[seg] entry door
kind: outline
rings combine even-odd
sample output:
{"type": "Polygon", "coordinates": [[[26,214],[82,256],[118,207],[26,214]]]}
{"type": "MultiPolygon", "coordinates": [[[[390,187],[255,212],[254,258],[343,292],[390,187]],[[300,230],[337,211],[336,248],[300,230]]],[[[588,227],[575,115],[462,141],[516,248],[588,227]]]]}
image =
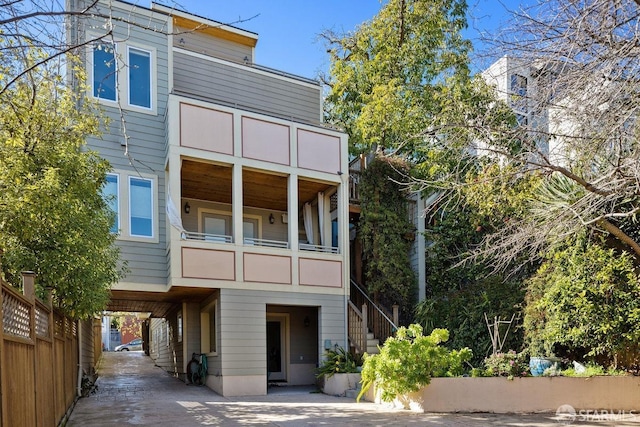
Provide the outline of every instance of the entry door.
{"type": "Polygon", "coordinates": [[[267,369],[268,381],[287,381],[287,347],[287,319],[286,315],[268,315],[266,328],[267,340],[267,369]]]}

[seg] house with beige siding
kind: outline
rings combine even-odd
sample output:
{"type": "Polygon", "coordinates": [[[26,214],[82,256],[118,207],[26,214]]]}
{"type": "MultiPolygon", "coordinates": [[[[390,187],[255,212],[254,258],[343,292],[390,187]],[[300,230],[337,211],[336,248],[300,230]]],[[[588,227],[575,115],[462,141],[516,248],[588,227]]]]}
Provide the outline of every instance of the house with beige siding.
{"type": "Polygon", "coordinates": [[[70,19],[68,37],[79,46],[87,77],[86,96],[98,102],[106,119],[104,133],[87,142],[113,165],[104,189],[118,217],[113,229],[130,273],[113,287],[109,310],[147,312],[152,316],[143,331],[146,350],[157,365],[184,378],[192,353],[206,354],[209,368],[206,385],[225,396],[266,394],[269,382],[292,385],[315,383],[314,371],[327,347],[348,347],[347,312],[349,293],[349,241],[348,152],[346,135],[322,124],[321,89],[319,82],[253,64],[258,34],[154,3],[147,8],[118,1],[67,0],[67,9],[76,11],[91,6],[90,14],[70,19]]]}

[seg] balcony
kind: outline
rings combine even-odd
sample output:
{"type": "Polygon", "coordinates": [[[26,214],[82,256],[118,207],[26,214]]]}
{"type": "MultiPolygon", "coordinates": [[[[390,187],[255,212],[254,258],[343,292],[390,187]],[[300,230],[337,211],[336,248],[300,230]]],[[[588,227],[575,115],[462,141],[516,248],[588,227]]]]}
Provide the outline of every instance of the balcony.
{"type": "Polygon", "coordinates": [[[298,123],[172,94],[169,105],[169,119],[179,117],[178,129],[169,140],[167,152],[170,192],[179,196],[175,201],[180,207],[181,225],[184,231],[170,230],[171,283],[186,286],[272,288],[284,290],[297,286],[299,291],[316,292],[320,289],[331,292],[343,292],[347,277],[345,251],[348,246],[347,179],[340,171],[346,170],[347,141],[343,134],[330,129],[298,123]]]}

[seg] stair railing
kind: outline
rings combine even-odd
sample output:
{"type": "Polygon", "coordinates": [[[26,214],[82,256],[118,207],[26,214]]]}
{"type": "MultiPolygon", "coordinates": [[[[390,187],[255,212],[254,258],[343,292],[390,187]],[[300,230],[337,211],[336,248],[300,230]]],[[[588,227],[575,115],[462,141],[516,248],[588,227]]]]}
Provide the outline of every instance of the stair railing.
{"type": "MultiPolygon", "coordinates": [[[[382,343],[388,338],[393,335],[398,328],[398,320],[399,314],[397,305],[393,305],[393,313],[391,316],[383,311],[383,309],[373,302],[362,288],[353,280],[351,280],[351,298],[350,305],[361,314],[359,322],[360,327],[357,332],[355,325],[353,329],[354,333],[361,334],[358,331],[367,329],[373,333],[375,338],[382,343]],[[361,312],[357,307],[362,307],[361,312]],[[392,321],[390,317],[394,317],[392,321]]],[[[365,336],[364,352],[366,350],[366,331],[365,336]]],[[[350,322],[349,331],[351,335],[352,326],[350,322]]],[[[351,322],[351,313],[348,320],[351,322]]],[[[359,334],[356,338],[360,339],[359,334]]]]}

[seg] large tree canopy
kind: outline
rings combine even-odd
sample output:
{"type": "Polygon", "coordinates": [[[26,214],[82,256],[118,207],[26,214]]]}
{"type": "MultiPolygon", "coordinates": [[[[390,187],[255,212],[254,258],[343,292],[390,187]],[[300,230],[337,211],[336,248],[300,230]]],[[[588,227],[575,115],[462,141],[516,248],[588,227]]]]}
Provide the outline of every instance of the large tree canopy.
{"type": "MultiPolygon", "coordinates": [[[[19,286],[20,271],[31,270],[36,272],[39,295],[44,295],[47,289],[52,290],[55,305],[74,317],[83,317],[104,309],[109,296],[109,287],[121,277],[123,267],[118,267],[118,251],[114,245],[115,235],[109,232],[115,216],[101,195],[109,165],[96,154],[84,149],[85,137],[98,131],[97,113],[86,103],[80,103],[72,91],[64,86],[61,77],[50,67],[42,66],[26,74],[5,90],[0,97],[0,248],[3,252],[2,267],[7,280],[19,286]]],[[[13,64],[22,62],[27,64],[37,62],[41,56],[36,50],[28,49],[24,55],[6,63],[0,71],[0,85],[16,73],[13,64]]]]}
{"type": "Polygon", "coordinates": [[[462,0],[390,0],[372,20],[363,24],[353,33],[344,35],[325,33],[331,57],[330,78],[327,82],[330,88],[326,106],[328,120],[344,127],[349,134],[353,151],[365,151],[374,146],[395,149],[402,147],[408,152],[423,140],[423,132],[443,109],[443,104],[457,95],[451,90],[450,81],[465,82],[469,79],[468,60],[469,42],[463,39],[460,32],[466,25],[466,2],[462,0]]]}

